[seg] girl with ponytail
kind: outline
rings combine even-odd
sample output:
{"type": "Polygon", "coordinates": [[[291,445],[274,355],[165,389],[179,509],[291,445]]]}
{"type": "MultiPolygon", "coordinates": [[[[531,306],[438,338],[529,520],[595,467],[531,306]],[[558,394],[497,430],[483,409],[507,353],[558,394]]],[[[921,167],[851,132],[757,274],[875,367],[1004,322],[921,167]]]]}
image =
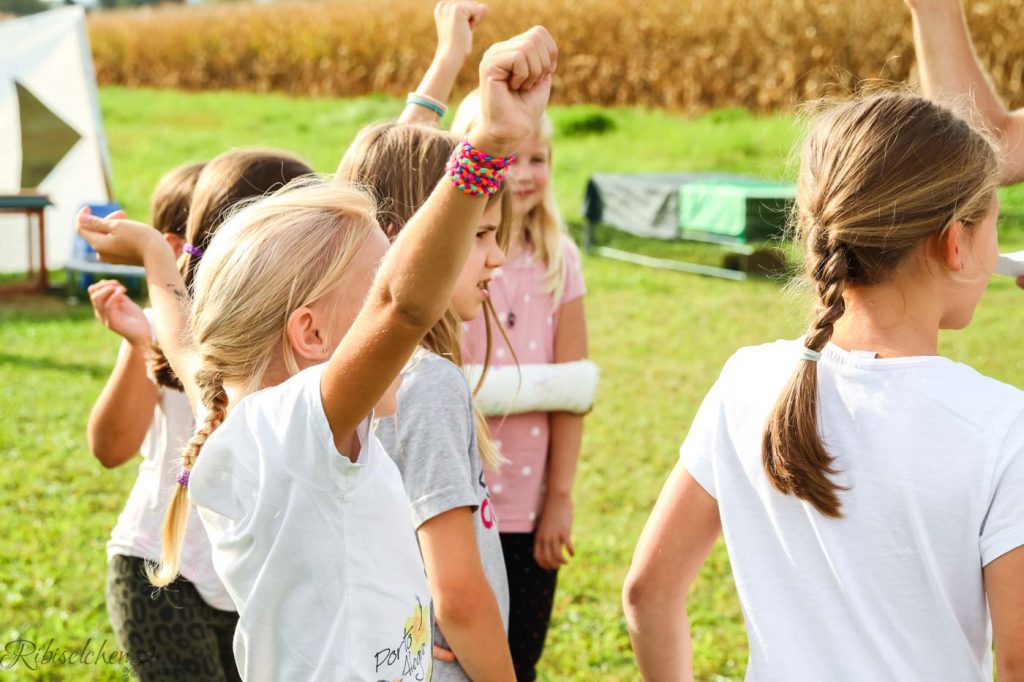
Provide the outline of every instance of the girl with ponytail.
{"type": "Polygon", "coordinates": [[[740,350],[728,362],[697,413],[673,471],[642,534],[624,590],[624,604],[635,651],[645,679],[692,679],[692,660],[685,606],[687,590],[722,531],[747,624],[750,653],[747,679],[828,680],[907,679],[991,680],[993,636],[1001,681],[1021,671],[1024,546],[1024,393],[938,354],[939,330],[966,328],[995,267],[998,163],[990,142],[956,115],[934,103],[906,94],[884,94],[840,105],[822,115],[803,146],[795,215],[796,237],[805,249],[805,270],[818,302],[805,337],[740,350]]]}
{"type": "MultiPolygon", "coordinates": [[[[484,469],[495,472],[501,461],[484,417],[476,407],[461,366],[462,324],[478,317],[494,315],[486,289],[494,271],[504,263],[502,245],[507,235],[509,212],[505,192],[497,192],[489,200],[469,256],[456,283],[447,311],[425,336],[420,349],[403,369],[394,414],[380,418],[375,432],[399,468],[409,500],[433,600],[435,653],[433,680],[514,680],[514,674],[506,634],[509,594],[503,554],[484,469]]],[[[378,221],[394,239],[444,175],[446,161],[458,144],[458,138],[430,126],[381,123],[364,129],[346,153],[339,168],[338,178],[367,186],[378,203],[378,221]]]]}
{"type": "MultiPolygon", "coordinates": [[[[144,681],[176,680],[190,672],[202,679],[223,682],[239,678],[230,646],[237,619],[235,607],[212,565],[210,542],[198,522],[177,541],[182,548],[181,573],[170,589],[155,595],[145,576],[145,567],[160,558],[163,514],[175,487],[180,452],[193,430],[192,409],[176,381],[148,366],[153,356],[152,310],[141,308],[129,298],[120,282],[105,279],[88,288],[97,319],[123,339],[115,368],[91,412],[87,429],[89,445],[96,457],[107,469],[137,461],[138,474],[107,544],[106,604],[114,635],[144,681]],[[188,647],[160,635],[160,628],[171,626],[182,632],[188,647]]],[[[155,236],[159,233],[176,256],[182,251],[189,206],[204,163],[184,164],[165,175],[156,186],[150,206],[155,236]]]]}
{"type": "MultiPolygon", "coordinates": [[[[163,517],[177,478],[181,450],[193,431],[192,413],[182,386],[153,337],[152,310],[143,310],[127,297],[120,282],[104,280],[90,287],[90,296],[100,320],[125,339],[117,366],[91,413],[88,428],[90,446],[106,467],[120,466],[141,452],[142,460],[134,486],[107,545],[108,564],[107,603],[113,629],[124,649],[134,661],[146,661],[139,669],[145,680],[175,679],[191,670],[201,670],[203,679],[220,680],[239,679],[230,645],[237,619],[234,605],[212,566],[209,541],[194,512],[187,532],[183,524],[174,541],[181,549],[180,574],[171,587],[155,596],[144,572],[145,565],[155,563],[161,555],[163,517]],[[169,620],[190,634],[187,651],[158,636],[155,624],[169,620]]],[[[313,173],[312,168],[286,151],[241,148],[223,153],[206,163],[185,164],[162,177],[150,201],[153,227],[164,236],[179,264],[188,289],[204,249],[232,209],[240,202],[266,195],[296,178],[313,173]]]]}
{"type": "Polygon", "coordinates": [[[391,246],[377,222],[374,199],[351,184],[310,181],[290,186],[237,212],[219,230],[202,257],[190,296],[167,248],[139,223],[81,217],[78,230],[106,260],[143,262],[157,315],[157,336],[197,412],[199,427],[183,453],[177,487],[165,525],[161,564],[151,574],[155,584],[164,585],[176,572],[188,505],[195,504],[213,547],[213,563],[240,613],[234,640],[235,659],[245,680],[427,680],[430,676],[432,643],[429,592],[400,475],[371,430],[372,412],[429,330],[442,317],[479,228],[489,195],[495,194],[518,147],[547,103],[558,50],[545,29],[538,27],[487,50],[479,70],[485,102],[483,122],[452,154],[446,175],[391,246]]]}

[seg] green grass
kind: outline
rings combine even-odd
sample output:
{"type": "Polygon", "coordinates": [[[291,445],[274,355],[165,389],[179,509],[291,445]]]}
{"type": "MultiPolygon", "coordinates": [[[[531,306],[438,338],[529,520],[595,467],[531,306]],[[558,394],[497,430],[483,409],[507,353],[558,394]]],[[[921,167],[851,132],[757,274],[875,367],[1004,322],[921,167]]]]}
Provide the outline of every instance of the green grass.
{"type": "MultiPolygon", "coordinates": [[[[738,347],[802,332],[807,301],[782,292],[779,282],[760,280],[740,284],[658,271],[595,258],[585,258],[592,353],[603,372],[598,404],[588,423],[576,491],[576,560],[561,573],[555,614],[542,667],[542,680],[637,679],[618,595],[635,542],[698,405],[726,358],[738,347]]],[[[0,643],[24,637],[68,648],[112,639],[104,604],[105,542],[134,480],[134,463],[106,472],[88,453],[84,436],[85,420],[115,358],[118,340],[95,323],[87,306],[69,307],[57,299],[22,299],[0,302],[0,532],[0,643]]],[[[281,146],[306,156],[318,170],[332,171],[353,133],[366,122],[396,114],[401,104],[383,97],[341,101],[233,94],[196,94],[110,88],[100,92],[118,196],[131,215],[145,217],[149,192],[162,172],[182,161],[209,157],[232,145],[281,146]]],[[[720,169],[787,178],[787,151],[800,132],[790,117],[753,118],[740,111],[719,112],[697,120],[638,110],[607,110],[615,128],[609,132],[558,139],[554,158],[561,205],[570,220],[576,220],[586,177],[590,171],[720,169]]],[[[702,571],[689,602],[699,680],[742,680],[747,655],[743,623],[723,546],[719,545],[702,571]]],[[[1024,353],[1006,339],[1018,339],[1024,295],[1001,277],[993,281],[969,330],[942,336],[942,351],[1004,381],[1024,386],[1024,353]]],[[[48,665],[32,673],[20,667],[14,679],[120,679],[116,667],[48,665]]],[[[616,243],[673,255],[693,255],[694,247],[662,246],[613,237],[616,243]]],[[[1024,231],[1011,216],[1004,238],[1007,247],[1024,248],[1024,231]]],[[[1024,190],[1003,193],[1007,212],[1024,215],[1024,190]]],[[[555,109],[555,123],[580,116],[578,109],[555,109]]]]}

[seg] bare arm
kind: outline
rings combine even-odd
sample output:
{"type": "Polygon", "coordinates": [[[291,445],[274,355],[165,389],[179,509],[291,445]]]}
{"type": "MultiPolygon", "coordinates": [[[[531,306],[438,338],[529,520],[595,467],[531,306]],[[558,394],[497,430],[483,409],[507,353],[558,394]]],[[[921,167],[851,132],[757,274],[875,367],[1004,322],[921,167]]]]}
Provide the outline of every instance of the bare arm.
{"type": "MultiPolygon", "coordinates": [[[[442,0],[435,5],[434,14],[438,43],[434,58],[415,92],[442,102],[448,102],[457,77],[472,48],[473,31],[486,14],[487,7],[480,3],[467,0],[442,0]]],[[[415,104],[407,104],[398,120],[399,123],[414,123],[437,125],[441,118],[429,109],[415,104]]]]}
{"type": "Polygon", "coordinates": [[[418,528],[418,535],[438,624],[454,654],[470,679],[515,681],[515,675],[500,610],[494,592],[485,575],[477,547],[472,507],[461,507],[433,517],[418,528]]]}
{"type": "MultiPolygon", "coordinates": [[[[426,333],[446,309],[455,282],[467,256],[485,208],[486,199],[467,195],[454,187],[449,178],[444,178],[421,208],[408,223],[384,259],[367,300],[354,323],[328,361],[321,384],[321,393],[327,418],[340,450],[348,443],[352,432],[379,400],[426,333]]],[[[480,67],[484,122],[470,134],[471,145],[492,156],[508,156],[531,131],[547,102],[558,49],[545,29],[537,27],[521,35],[489,48],[480,67]]]]}
{"type": "Polygon", "coordinates": [[[988,564],[984,570],[985,585],[991,615],[998,677],[1000,682],[1021,682],[1024,678],[1024,546],[1007,553],[988,564]]]}
{"type": "Polygon", "coordinates": [[[139,450],[152,421],[157,398],[157,388],[147,375],[146,360],[149,351],[150,331],[148,323],[139,307],[127,297],[124,288],[118,281],[105,280],[89,286],[89,293],[97,318],[107,327],[124,338],[114,369],[90,413],[87,429],[89,447],[98,460],[107,468],[117,467],[131,459],[139,450]]]}
{"type": "MultiPolygon", "coordinates": [[[[553,412],[550,417],[550,450],[548,460],[545,499],[536,535],[534,557],[542,567],[551,570],[567,563],[563,547],[573,556],[575,552],[571,539],[571,531],[573,516],[573,489],[583,435],[583,416],[566,412],[553,412]]],[[[588,358],[588,341],[583,296],[563,304],[560,312],[554,347],[554,361],[559,364],[588,358]]]]}
{"type": "Polygon", "coordinates": [[[197,358],[187,341],[189,298],[183,281],[177,268],[173,251],[157,230],[142,223],[123,219],[102,219],[92,216],[86,208],[79,214],[77,231],[100,253],[105,262],[142,264],[145,268],[150,298],[154,312],[157,340],[184,388],[193,409],[202,401],[194,378],[197,358]]]}
{"type": "Polygon", "coordinates": [[[986,75],[975,53],[959,0],[906,0],[912,11],[917,62],[923,89],[927,96],[956,106],[977,124],[997,134],[1001,147],[1002,181],[1009,184],[1024,180],[1024,110],[1009,112],[986,75]]]}
{"type": "Polygon", "coordinates": [[[639,540],[623,591],[623,603],[634,651],[644,680],[649,682],[693,680],[691,640],[686,605],[688,591],[720,533],[721,527],[717,502],[690,476],[681,463],[676,466],[663,489],[639,540]]]}

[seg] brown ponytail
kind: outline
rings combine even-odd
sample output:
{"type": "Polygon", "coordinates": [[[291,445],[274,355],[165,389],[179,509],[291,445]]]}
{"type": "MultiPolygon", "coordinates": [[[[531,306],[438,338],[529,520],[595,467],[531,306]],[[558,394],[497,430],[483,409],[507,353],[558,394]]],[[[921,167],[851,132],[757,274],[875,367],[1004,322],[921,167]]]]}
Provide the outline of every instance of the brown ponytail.
{"type": "MultiPolygon", "coordinates": [[[[830,455],[819,437],[817,408],[818,396],[817,362],[803,360],[780,397],[767,424],[763,439],[763,462],[770,481],[782,492],[809,501],[823,514],[833,517],[840,517],[838,492],[843,489],[828,478],[837,473],[830,455]],[[785,453],[800,453],[796,458],[785,453]]],[[[810,350],[821,352],[832,336],[835,322],[846,312],[843,291],[848,274],[847,251],[839,245],[827,245],[812,270],[819,298],[816,316],[804,344],[810,350]]]]}
{"type": "MultiPolygon", "coordinates": [[[[179,573],[181,553],[187,528],[190,504],[186,485],[179,484],[176,488],[165,516],[162,533],[160,565],[147,566],[147,576],[154,586],[165,587],[176,579],[179,573]]],[[[181,467],[184,472],[191,472],[199,453],[209,437],[225,420],[228,400],[223,384],[223,378],[219,373],[210,371],[199,371],[195,377],[200,388],[202,402],[207,411],[202,423],[190,439],[181,455],[181,467]]]]}
{"type": "MultiPolygon", "coordinates": [[[[314,174],[314,170],[301,159],[285,151],[269,149],[235,149],[220,154],[205,165],[195,181],[186,221],[180,228],[187,242],[203,251],[207,249],[212,238],[223,222],[240,203],[270,194],[296,179],[314,174]]],[[[159,346],[154,343],[148,369],[158,385],[183,391],[181,384],[159,346]]],[[[201,260],[186,251],[179,262],[182,276],[187,289],[191,292],[196,271],[201,260]]]]}
{"type": "MultiPolygon", "coordinates": [[[[995,152],[986,139],[951,111],[913,95],[889,93],[839,105],[822,116],[804,145],[798,184],[795,220],[798,239],[804,242],[806,276],[814,286],[819,302],[804,344],[809,350],[819,352],[827,345],[846,309],[844,294],[848,287],[882,284],[924,240],[943,234],[956,220],[972,226],[986,216],[999,181],[995,152]]],[[[841,517],[840,486],[831,477],[839,473],[822,439],[818,408],[818,362],[802,360],[778,399],[766,424],[762,445],[762,460],[768,479],[778,491],[806,501],[827,517],[841,517]]]]}

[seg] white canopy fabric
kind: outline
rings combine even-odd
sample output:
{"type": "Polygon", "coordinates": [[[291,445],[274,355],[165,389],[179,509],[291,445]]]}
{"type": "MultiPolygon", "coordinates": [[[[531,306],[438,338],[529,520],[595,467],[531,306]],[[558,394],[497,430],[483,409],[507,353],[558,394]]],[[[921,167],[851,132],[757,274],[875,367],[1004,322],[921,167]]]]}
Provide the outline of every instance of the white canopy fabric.
{"type": "MultiPolygon", "coordinates": [[[[110,200],[110,161],[103,132],[94,74],[82,7],[66,7],[22,18],[0,22],[0,132],[0,194],[13,194],[32,188],[49,196],[54,205],[46,211],[47,266],[59,269],[71,255],[74,216],[83,203],[103,204],[110,200]]],[[[28,219],[18,215],[0,215],[0,272],[20,272],[28,270],[28,219]]]]}

